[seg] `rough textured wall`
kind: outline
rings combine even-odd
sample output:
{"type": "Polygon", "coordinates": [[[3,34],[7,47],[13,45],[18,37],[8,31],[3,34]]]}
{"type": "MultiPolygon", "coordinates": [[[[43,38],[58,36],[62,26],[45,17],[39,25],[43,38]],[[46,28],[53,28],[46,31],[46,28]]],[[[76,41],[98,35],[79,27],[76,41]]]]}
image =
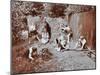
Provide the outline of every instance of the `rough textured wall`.
{"type": "Polygon", "coordinates": [[[80,35],[85,36],[85,37],[87,41],[88,47],[91,49],[96,49],[96,14],[95,10],[91,10],[93,11],[84,12],[76,13],[72,14],[69,18],[69,22],[68,23],[71,27],[72,28],[74,37],[73,38],[74,41],[77,41],[80,35]]]}
{"type": "Polygon", "coordinates": [[[80,13],[80,19],[79,26],[81,34],[82,35],[84,35],[86,37],[88,46],[92,49],[96,49],[96,12],[94,11],[88,11],[90,12],[86,12],[80,13]]]}
{"type": "Polygon", "coordinates": [[[73,38],[76,42],[80,35],[78,24],[79,24],[80,16],[80,14],[78,13],[74,13],[76,14],[72,14],[72,16],[71,16],[69,25],[71,26],[73,32],[73,36],[74,36],[73,38]]]}

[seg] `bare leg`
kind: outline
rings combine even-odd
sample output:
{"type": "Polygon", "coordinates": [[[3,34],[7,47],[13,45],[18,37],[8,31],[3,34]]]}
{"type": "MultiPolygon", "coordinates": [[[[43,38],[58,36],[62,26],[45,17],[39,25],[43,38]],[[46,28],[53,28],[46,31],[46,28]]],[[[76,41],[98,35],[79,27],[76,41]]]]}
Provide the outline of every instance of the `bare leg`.
{"type": "Polygon", "coordinates": [[[29,51],[29,59],[33,60],[35,59],[33,59],[31,53],[32,55],[32,48],[30,48],[29,51]]]}

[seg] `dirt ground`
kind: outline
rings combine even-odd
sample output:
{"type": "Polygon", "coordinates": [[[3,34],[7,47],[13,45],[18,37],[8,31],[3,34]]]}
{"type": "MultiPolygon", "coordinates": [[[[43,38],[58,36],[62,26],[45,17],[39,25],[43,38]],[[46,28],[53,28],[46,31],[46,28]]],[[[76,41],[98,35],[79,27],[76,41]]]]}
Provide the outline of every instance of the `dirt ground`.
{"type": "Polygon", "coordinates": [[[45,72],[60,71],[76,70],[82,70],[91,69],[95,69],[95,62],[90,58],[82,51],[77,51],[73,50],[61,52],[56,51],[54,48],[50,47],[50,45],[49,45],[45,47],[49,47],[50,54],[51,53],[53,54],[49,55],[49,59],[46,55],[46,57],[43,57],[38,55],[33,59],[35,60],[30,60],[28,57],[28,44],[26,44],[18,47],[17,46],[13,48],[12,55],[13,53],[12,57],[13,55],[12,60],[12,72],[15,73],[30,73],[45,72]]]}

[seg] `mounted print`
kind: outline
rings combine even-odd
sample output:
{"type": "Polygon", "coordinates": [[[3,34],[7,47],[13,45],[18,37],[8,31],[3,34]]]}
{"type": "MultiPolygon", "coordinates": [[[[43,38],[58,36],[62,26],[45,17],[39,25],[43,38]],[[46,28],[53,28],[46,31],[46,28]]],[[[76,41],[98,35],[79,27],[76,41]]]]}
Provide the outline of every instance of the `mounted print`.
{"type": "Polygon", "coordinates": [[[91,70],[96,69],[96,6],[92,5],[82,5],[72,4],[52,3],[39,2],[27,1],[20,1],[12,0],[11,3],[11,38],[12,42],[11,55],[11,74],[31,74],[35,73],[52,72],[72,71],[85,70],[91,70]]]}

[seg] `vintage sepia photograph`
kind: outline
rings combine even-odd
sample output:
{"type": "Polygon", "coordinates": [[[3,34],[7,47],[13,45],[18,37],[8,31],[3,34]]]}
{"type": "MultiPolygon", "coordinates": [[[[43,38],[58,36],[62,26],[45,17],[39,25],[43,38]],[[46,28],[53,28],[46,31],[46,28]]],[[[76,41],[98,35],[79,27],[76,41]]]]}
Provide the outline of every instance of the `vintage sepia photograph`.
{"type": "Polygon", "coordinates": [[[71,71],[88,70],[92,70],[96,69],[96,6],[92,5],[82,5],[72,4],[52,3],[41,2],[27,1],[20,1],[12,0],[11,3],[11,43],[12,41],[11,46],[11,74],[15,75],[16,74],[31,74],[35,73],[54,72],[71,71]]]}

